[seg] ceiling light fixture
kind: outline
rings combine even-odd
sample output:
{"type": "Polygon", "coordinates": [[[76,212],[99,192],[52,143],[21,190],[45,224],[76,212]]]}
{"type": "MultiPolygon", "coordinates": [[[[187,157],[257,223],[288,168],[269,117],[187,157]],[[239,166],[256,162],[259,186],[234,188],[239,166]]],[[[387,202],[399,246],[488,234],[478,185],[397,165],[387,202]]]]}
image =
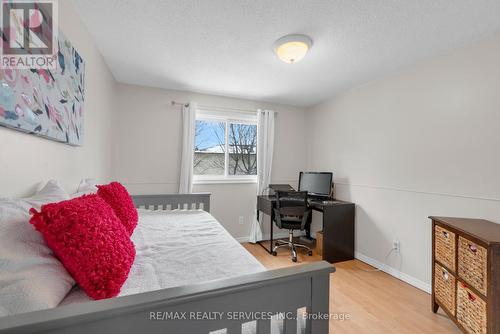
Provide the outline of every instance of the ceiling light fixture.
{"type": "Polygon", "coordinates": [[[285,36],[277,40],[274,45],[274,50],[278,57],[284,62],[292,64],[297,62],[301,60],[312,46],[312,39],[306,35],[294,34],[285,36]]]}

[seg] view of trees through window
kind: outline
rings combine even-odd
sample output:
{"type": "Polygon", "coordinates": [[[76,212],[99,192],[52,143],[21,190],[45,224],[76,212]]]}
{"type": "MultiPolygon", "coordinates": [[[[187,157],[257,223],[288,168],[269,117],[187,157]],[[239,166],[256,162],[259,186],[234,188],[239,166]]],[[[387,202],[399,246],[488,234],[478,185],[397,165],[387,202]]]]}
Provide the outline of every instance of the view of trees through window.
{"type": "Polygon", "coordinates": [[[194,175],[257,175],[257,170],[256,148],[257,142],[257,126],[254,124],[244,124],[213,120],[196,120],[195,137],[194,170],[194,175]]]}

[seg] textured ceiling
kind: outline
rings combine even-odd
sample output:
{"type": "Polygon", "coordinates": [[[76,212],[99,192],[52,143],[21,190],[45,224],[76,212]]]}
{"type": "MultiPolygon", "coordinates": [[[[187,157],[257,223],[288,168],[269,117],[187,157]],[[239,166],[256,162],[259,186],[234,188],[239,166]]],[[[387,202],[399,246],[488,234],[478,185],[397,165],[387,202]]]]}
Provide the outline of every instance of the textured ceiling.
{"type": "Polygon", "coordinates": [[[374,79],[386,73],[414,63],[420,59],[441,53],[500,30],[500,1],[478,0],[210,0],[73,0],[76,9],[94,39],[116,79],[120,82],[253,99],[304,106],[313,105],[352,87],[374,79]],[[291,33],[307,34],[313,38],[314,44],[310,52],[301,62],[292,65],[281,62],[273,53],[272,46],[276,39],[291,33]]]}

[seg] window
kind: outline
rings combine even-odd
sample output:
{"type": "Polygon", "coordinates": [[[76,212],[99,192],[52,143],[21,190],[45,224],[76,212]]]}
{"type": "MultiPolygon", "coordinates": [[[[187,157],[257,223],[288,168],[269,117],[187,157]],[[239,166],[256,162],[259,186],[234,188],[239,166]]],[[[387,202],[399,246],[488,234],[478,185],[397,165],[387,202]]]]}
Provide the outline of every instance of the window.
{"type": "Polygon", "coordinates": [[[193,168],[195,182],[255,182],[257,173],[257,124],[256,115],[244,113],[236,113],[198,110],[195,128],[195,142],[193,168]]]}

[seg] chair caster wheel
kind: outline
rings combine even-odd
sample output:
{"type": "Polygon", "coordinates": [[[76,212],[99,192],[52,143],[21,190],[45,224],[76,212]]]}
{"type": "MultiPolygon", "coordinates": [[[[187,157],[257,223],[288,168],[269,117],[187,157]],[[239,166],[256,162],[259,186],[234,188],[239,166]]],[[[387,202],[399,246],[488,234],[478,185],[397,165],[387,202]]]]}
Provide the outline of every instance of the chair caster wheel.
{"type": "Polygon", "coordinates": [[[295,262],[297,262],[297,258],[296,257],[292,257],[292,261],[295,262]]]}
{"type": "Polygon", "coordinates": [[[308,251],[308,255],[311,256],[313,255],[313,252],[312,251],[308,251]]]}
{"type": "Polygon", "coordinates": [[[276,251],[272,251],[272,253],[270,253],[274,256],[277,256],[277,252],[276,251]]]}

